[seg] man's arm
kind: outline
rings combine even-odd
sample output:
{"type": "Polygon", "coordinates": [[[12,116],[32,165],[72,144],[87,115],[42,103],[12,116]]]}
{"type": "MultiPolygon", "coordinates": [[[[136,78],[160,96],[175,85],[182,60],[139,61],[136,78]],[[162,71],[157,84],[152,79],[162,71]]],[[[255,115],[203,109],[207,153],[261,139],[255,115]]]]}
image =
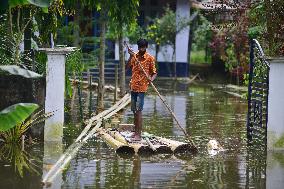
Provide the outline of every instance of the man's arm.
{"type": "Polygon", "coordinates": [[[154,57],[151,61],[150,68],[150,75],[149,79],[152,83],[154,81],[157,76],[157,71],[155,65],[155,60],[154,57]]]}
{"type": "Polygon", "coordinates": [[[157,73],[153,73],[155,74],[151,75],[150,79],[152,83],[154,81],[157,76],[157,73]]]}
{"type": "Polygon", "coordinates": [[[128,60],[126,65],[126,69],[132,68],[130,67],[132,66],[131,63],[133,56],[135,56],[135,54],[133,50],[128,47],[128,52],[130,56],[128,60]]]}

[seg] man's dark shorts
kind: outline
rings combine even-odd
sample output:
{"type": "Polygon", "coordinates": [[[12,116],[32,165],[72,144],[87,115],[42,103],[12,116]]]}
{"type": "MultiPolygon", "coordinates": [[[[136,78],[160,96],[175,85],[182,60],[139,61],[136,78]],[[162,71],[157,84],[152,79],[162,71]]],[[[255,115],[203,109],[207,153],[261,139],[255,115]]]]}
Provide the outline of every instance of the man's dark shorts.
{"type": "Polygon", "coordinates": [[[143,110],[144,100],[145,93],[143,92],[137,92],[131,91],[131,110],[134,112],[141,111],[143,110]]]}

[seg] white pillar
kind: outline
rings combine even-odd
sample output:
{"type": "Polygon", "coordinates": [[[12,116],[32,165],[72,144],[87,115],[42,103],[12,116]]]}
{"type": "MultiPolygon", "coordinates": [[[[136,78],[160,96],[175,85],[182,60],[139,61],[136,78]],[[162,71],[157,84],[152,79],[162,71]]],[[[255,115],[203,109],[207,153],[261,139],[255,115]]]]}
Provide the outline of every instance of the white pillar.
{"type": "Polygon", "coordinates": [[[119,44],[117,39],[115,42],[115,60],[117,60],[118,62],[119,58],[119,44]]]}
{"type": "Polygon", "coordinates": [[[271,59],[270,61],[269,84],[268,107],[268,114],[267,137],[267,147],[269,151],[279,149],[284,150],[284,87],[283,83],[284,63],[284,57],[280,57],[282,58],[271,59]]]}
{"type": "MultiPolygon", "coordinates": [[[[176,62],[182,62],[187,63],[188,61],[188,51],[189,33],[189,26],[185,28],[176,35],[176,41],[175,39],[176,45],[176,62]]],[[[177,0],[176,9],[176,19],[177,25],[179,20],[185,18],[183,19],[189,20],[190,14],[190,9],[189,0],[177,0]]]]}
{"type": "Polygon", "coordinates": [[[266,159],[267,164],[266,169],[266,188],[269,189],[271,188],[276,189],[283,189],[284,183],[284,168],[282,163],[281,162],[284,158],[284,153],[282,152],[283,153],[275,152],[277,153],[271,152],[270,151],[267,155],[267,161],[266,159]]]}
{"type": "Polygon", "coordinates": [[[44,134],[44,141],[62,141],[63,132],[64,116],[64,102],[65,80],[65,67],[66,55],[75,49],[71,47],[66,48],[57,48],[53,49],[53,48],[40,49],[40,51],[46,51],[48,58],[46,76],[46,88],[45,109],[45,113],[54,112],[54,115],[45,121],[44,134]]]}
{"type": "MultiPolygon", "coordinates": [[[[42,179],[46,179],[45,178],[47,174],[56,163],[61,156],[63,152],[63,148],[62,141],[60,142],[44,142],[44,148],[43,167],[43,172],[42,179]]],[[[45,184],[43,187],[43,189],[60,189],[63,182],[62,175],[62,170],[60,170],[60,172],[52,179],[52,183],[46,183],[45,184]]]]}

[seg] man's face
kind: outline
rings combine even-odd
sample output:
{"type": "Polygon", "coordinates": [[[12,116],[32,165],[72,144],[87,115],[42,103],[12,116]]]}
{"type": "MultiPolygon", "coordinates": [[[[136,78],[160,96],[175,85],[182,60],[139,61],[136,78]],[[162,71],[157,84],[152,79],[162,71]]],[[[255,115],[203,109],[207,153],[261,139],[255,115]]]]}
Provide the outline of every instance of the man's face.
{"type": "Polygon", "coordinates": [[[139,54],[143,56],[145,54],[147,47],[138,47],[139,53],[139,54]]]}

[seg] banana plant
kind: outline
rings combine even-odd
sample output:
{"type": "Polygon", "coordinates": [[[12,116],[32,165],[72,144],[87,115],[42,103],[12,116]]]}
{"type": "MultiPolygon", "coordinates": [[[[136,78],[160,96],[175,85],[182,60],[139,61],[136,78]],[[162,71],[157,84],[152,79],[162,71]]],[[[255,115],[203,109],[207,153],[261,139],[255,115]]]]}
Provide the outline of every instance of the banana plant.
{"type": "Polygon", "coordinates": [[[43,122],[54,114],[53,112],[45,113],[41,110],[36,113],[32,116],[30,115],[33,113],[37,110],[39,106],[37,104],[29,103],[20,103],[11,106],[5,109],[0,112],[0,138],[6,143],[13,143],[15,144],[20,142],[21,140],[22,135],[24,135],[29,128],[33,126],[42,122],[43,122]]]}
{"type": "Polygon", "coordinates": [[[51,5],[52,0],[8,0],[8,4],[9,8],[13,8],[14,7],[23,5],[32,4],[39,7],[49,7],[50,3],[51,5]]]}
{"type": "Polygon", "coordinates": [[[25,121],[39,106],[37,104],[31,103],[20,103],[13,105],[6,108],[0,112],[0,131],[6,131],[25,121]]]}

